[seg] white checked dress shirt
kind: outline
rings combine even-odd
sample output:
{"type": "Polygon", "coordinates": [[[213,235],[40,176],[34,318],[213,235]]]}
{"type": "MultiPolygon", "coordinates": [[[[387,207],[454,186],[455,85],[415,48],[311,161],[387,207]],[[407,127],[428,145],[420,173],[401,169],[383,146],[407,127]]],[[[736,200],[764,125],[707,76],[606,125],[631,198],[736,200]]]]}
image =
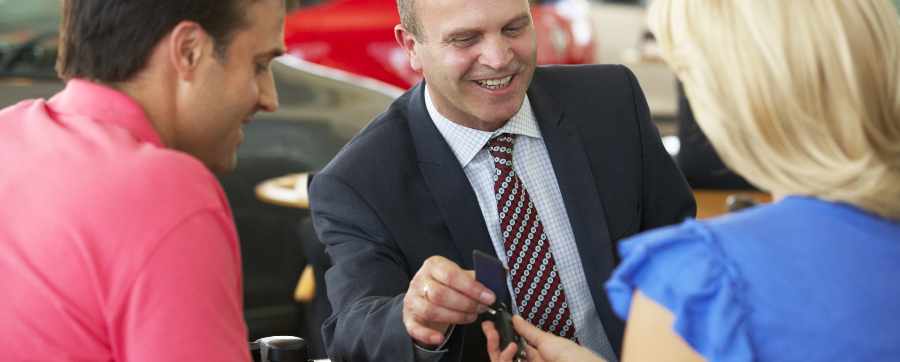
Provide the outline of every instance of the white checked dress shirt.
{"type": "MultiPolygon", "coordinates": [[[[513,152],[513,167],[527,189],[543,223],[570,307],[570,313],[576,328],[576,335],[581,344],[599,354],[608,361],[617,361],[604,330],[591,295],[591,289],[598,293],[604,293],[603,287],[604,281],[594,281],[590,285],[586,280],[574,236],[552,164],[528,98],[526,97],[519,111],[500,129],[490,132],[465,127],[449,120],[436,110],[426,85],[425,94],[426,108],[435,125],[459,161],[475,193],[496,253],[508,268],[495,195],[493,175],[495,171],[493,159],[484,147],[492,137],[505,133],[517,135],[513,152]]],[[[512,291],[512,286],[508,285],[511,297],[515,295],[512,291]]]]}

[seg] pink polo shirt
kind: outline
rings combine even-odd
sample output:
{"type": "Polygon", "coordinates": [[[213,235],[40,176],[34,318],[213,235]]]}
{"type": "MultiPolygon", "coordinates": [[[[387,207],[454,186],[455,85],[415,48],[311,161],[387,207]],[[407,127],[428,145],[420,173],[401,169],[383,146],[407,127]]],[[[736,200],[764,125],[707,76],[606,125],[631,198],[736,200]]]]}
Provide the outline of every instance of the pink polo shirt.
{"type": "Polygon", "coordinates": [[[241,266],[237,236],[229,206],[217,180],[200,162],[184,153],[166,149],[139,105],[122,93],[84,80],[71,80],[64,90],[49,100],[28,100],[0,111],[0,291],[0,361],[249,361],[246,326],[243,318],[241,266]]]}

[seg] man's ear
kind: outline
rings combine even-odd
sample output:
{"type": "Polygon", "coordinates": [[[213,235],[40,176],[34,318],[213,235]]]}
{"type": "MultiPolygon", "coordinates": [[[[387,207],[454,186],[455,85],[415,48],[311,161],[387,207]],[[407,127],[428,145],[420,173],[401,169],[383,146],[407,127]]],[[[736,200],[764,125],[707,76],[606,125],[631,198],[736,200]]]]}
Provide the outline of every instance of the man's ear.
{"type": "Polygon", "coordinates": [[[208,35],[200,25],[194,22],[188,21],[182,21],[174,27],[169,36],[168,40],[170,60],[173,67],[182,79],[188,80],[192,79],[201,60],[207,53],[212,51],[211,47],[206,46],[210,39],[208,35]]]}
{"type": "Polygon", "coordinates": [[[414,35],[407,30],[400,24],[395,26],[394,31],[395,39],[400,47],[403,48],[410,60],[410,65],[413,70],[420,72],[421,70],[421,64],[419,60],[416,47],[417,41],[414,35]]]}

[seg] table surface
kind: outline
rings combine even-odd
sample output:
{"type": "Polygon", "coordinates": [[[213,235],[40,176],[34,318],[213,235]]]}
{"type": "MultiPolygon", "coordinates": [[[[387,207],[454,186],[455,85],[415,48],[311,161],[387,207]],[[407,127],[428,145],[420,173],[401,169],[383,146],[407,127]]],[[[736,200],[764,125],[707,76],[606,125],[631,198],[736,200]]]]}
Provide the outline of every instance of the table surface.
{"type": "Polygon", "coordinates": [[[727,213],[727,200],[730,195],[745,195],[749,197],[754,201],[758,203],[768,203],[772,201],[772,196],[766,193],[757,191],[735,190],[704,190],[694,190],[694,194],[697,204],[697,219],[704,219],[714,217],[722,214],[727,213]]]}
{"type": "MultiPolygon", "coordinates": [[[[309,200],[307,188],[309,173],[293,173],[263,181],[255,187],[256,198],[264,202],[280,206],[304,209],[309,209],[309,200]]],[[[717,216],[727,212],[727,200],[730,195],[744,195],[758,203],[767,203],[772,201],[771,195],[757,191],[735,190],[710,190],[698,189],[693,192],[698,205],[697,216],[698,220],[717,216]]]]}
{"type": "Polygon", "coordinates": [[[264,202],[280,206],[304,209],[309,209],[309,199],[307,189],[309,173],[294,173],[266,180],[258,184],[255,188],[255,193],[257,198],[264,202]]]}

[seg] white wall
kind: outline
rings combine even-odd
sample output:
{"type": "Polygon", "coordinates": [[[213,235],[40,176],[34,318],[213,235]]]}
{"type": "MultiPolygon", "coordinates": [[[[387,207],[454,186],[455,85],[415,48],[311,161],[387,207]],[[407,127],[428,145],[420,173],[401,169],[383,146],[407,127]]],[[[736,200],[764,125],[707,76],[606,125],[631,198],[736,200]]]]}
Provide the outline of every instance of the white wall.
{"type": "Polygon", "coordinates": [[[591,14],[594,24],[597,55],[596,60],[601,63],[625,64],[635,73],[647,97],[652,113],[658,117],[674,117],[677,109],[677,98],[675,90],[675,77],[664,64],[642,62],[627,53],[635,49],[646,26],[644,7],[629,5],[607,4],[596,2],[591,2],[591,14]]]}

